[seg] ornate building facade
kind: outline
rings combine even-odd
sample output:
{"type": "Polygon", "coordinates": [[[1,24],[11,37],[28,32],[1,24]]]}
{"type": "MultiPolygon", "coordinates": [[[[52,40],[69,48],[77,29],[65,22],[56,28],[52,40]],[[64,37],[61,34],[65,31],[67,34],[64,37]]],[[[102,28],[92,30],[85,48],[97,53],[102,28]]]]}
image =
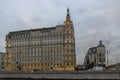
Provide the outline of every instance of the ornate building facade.
{"type": "Polygon", "coordinates": [[[10,34],[6,35],[6,42],[7,60],[7,70],[14,71],[23,70],[21,71],[38,70],[74,70],[76,63],[75,47],[75,43],[74,30],[73,24],[70,18],[69,9],[67,9],[67,13],[66,20],[63,25],[58,25],[54,27],[37,29],[26,30],[10,32],[8,33],[10,34]]]}
{"type": "Polygon", "coordinates": [[[105,67],[106,65],[105,54],[106,52],[105,47],[102,43],[102,41],[100,41],[98,46],[97,47],[93,47],[89,49],[86,55],[84,60],[84,64],[86,69],[89,69],[93,67],[98,66],[105,67]]]}

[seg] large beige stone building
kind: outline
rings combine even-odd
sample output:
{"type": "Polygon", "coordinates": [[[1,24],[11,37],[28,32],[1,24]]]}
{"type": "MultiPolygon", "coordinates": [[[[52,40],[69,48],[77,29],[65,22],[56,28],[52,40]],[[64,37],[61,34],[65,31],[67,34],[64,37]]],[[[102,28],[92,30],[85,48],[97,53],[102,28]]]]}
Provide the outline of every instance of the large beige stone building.
{"type": "Polygon", "coordinates": [[[75,43],[74,30],[73,24],[70,18],[69,9],[67,9],[67,14],[66,19],[64,23],[65,24],[59,25],[54,26],[56,27],[44,28],[36,29],[17,31],[11,32],[10,31],[8,35],[6,35],[6,42],[7,60],[7,70],[13,71],[24,70],[22,71],[35,70],[74,70],[76,63],[75,47],[75,43]]]}
{"type": "Polygon", "coordinates": [[[97,66],[105,67],[106,65],[106,61],[105,54],[106,52],[105,47],[102,43],[102,41],[100,41],[98,46],[96,47],[89,48],[89,49],[85,57],[84,62],[85,68],[87,69],[97,66]]]}

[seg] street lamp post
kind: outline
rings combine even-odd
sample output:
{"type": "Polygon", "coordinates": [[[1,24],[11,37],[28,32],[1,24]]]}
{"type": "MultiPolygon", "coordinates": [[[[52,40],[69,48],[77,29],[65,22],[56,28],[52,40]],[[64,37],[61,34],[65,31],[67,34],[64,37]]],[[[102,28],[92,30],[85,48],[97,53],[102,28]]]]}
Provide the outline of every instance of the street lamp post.
{"type": "Polygon", "coordinates": [[[106,65],[108,68],[109,64],[109,56],[110,50],[107,50],[106,57],[107,55],[107,65],[106,65]]]}

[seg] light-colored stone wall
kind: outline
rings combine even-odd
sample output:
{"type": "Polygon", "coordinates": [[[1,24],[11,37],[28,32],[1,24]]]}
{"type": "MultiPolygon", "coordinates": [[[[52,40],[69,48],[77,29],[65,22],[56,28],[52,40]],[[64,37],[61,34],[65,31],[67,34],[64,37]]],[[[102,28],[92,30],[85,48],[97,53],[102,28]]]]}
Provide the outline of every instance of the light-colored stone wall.
{"type": "Polygon", "coordinates": [[[9,56],[8,55],[9,66],[8,64],[10,70],[15,71],[17,71],[19,66],[23,71],[38,69],[36,70],[56,70],[60,69],[60,70],[64,69],[69,70],[75,70],[73,69],[75,66],[75,49],[74,32],[72,26],[67,26],[68,27],[66,30],[66,26],[63,25],[59,25],[57,26],[52,28],[48,28],[32,30],[23,31],[13,32],[9,33],[8,36],[12,36],[6,39],[6,43],[8,44],[9,42],[10,46],[7,45],[7,52],[9,56]],[[69,34],[69,36],[67,35],[69,37],[66,37],[66,34],[69,34]],[[69,42],[65,42],[66,39],[69,42]],[[67,32],[69,33],[64,33],[67,32]],[[70,52],[67,52],[68,51],[70,52]]]}
{"type": "Polygon", "coordinates": [[[0,53],[0,71],[5,71],[6,69],[5,70],[6,64],[6,56],[5,58],[6,54],[1,52],[0,53]]]}

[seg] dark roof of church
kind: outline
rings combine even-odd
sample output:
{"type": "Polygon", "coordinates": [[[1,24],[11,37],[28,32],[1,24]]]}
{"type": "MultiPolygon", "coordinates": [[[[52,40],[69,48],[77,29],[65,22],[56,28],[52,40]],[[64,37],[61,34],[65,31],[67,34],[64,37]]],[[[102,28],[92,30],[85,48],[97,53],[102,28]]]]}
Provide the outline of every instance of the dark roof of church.
{"type": "Polygon", "coordinates": [[[102,43],[102,41],[100,39],[98,46],[97,47],[93,47],[89,48],[89,49],[86,56],[90,54],[90,53],[94,53],[95,54],[97,50],[98,47],[105,47],[102,43]]]}
{"type": "Polygon", "coordinates": [[[101,39],[99,42],[99,45],[96,47],[105,47],[102,43],[101,39]]]}

